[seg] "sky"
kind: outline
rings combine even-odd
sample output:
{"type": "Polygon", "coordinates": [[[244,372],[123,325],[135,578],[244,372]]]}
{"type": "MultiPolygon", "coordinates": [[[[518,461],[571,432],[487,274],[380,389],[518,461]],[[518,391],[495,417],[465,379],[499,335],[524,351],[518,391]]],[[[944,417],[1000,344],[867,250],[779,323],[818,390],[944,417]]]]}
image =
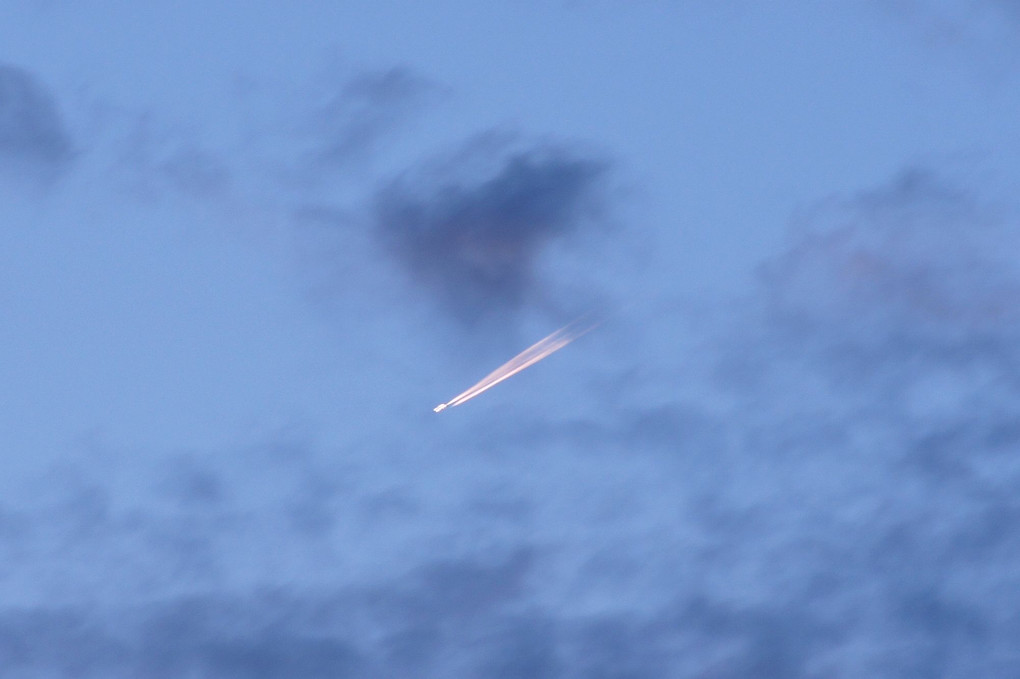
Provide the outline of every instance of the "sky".
{"type": "Polygon", "coordinates": [[[1020,136],[1020,6],[1013,0],[849,0],[838,3],[656,0],[214,1],[7,0],[0,20],[0,677],[335,677],[658,678],[1014,677],[1020,675],[1020,289],[1020,136]],[[521,350],[580,317],[599,319],[596,330],[466,404],[432,412],[521,350]]]}

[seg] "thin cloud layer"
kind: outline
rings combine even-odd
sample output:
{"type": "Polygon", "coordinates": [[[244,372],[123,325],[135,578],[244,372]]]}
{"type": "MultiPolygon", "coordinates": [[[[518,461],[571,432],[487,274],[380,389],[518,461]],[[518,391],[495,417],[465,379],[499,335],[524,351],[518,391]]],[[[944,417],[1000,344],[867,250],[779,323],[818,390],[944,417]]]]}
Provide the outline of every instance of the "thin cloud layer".
{"type": "Polygon", "coordinates": [[[54,171],[70,159],[72,145],[68,134],[61,120],[53,97],[29,72],[16,66],[0,64],[0,164],[22,169],[54,171]]]}
{"type": "Polygon", "coordinates": [[[439,677],[458,675],[521,679],[608,676],[645,677],[686,676],[738,677],[752,675],[773,678],[806,676],[799,670],[800,651],[826,635],[824,628],[804,635],[808,621],[792,621],[775,614],[741,614],[702,604],[668,608],[656,618],[596,615],[564,619],[535,607],[513,590],[517,560],[493,563],[471,561],[442,563],[408,574],[405,581],[387,582],[361,590],[303,594],[277,589],[246,596],[195,596],[119,610],[104,620],[80,606],[0,615],[0,676],[23,676],[132,677],[220,676],[307,679],[334,677],[365,679],[398,676],[439,677]],[[726,644],[740,649],[733,658],[711,663],[690,657],[719,651],[726,644]],[[447,570],[451,581],[435,586],[431,570],[447,570]]]}
{"type": "Polygon", "coordinates": [[[367,158],[383,138],[418,111],[440,88],[406,67],[394,67],[386,70],[363,72],[349,79],[315,114],[312,125],[317,147],[312,151],[311,170],[318,171],[343,168],[367,158]]]}
{"type": "MultiPolygon", "coordinates": [[[[335,169],[372,152],[423,92],[415,76],[398,69],[355,78],[321,109],[302,98],[300,111],[320,110],[322,126],[295,140],[295,116],[265,148],[161,132],[161,124],[140,133],[126,168],[172,204],[234,192],[240,207],[253,194],[276,216],[297,205],[297,221],[343,232],[323,258],[348,263],[352,305],[340,332],[312,342],[300,316],[285,313],[290,288],[253,285],[276,274],[191,241],[184,259],[162,238],[122,251],[110,247],[126,235],[160,230],[160,211],[104,202],[103,162],[83,163],[81,193],[65,192],[68,230],[44,229],[37,248],[55,268],[80,264],[43,305],[38,275],[9,288],[27,300],[25,318],[44,327],[30,339],[54,347],[22,354],[59,374],[48,392],[30,392],[45,370],[25,372],[22,418],[51,402],[63,468],[35,479],[17,465],[46,451],[15,445],[0,506],[0,677],[422,677],[583,678],[1020,677],[1020,464],[1020,327],[1017,223],[928,172],[909,172],[886,186],[830,203],[808,218],[789,250],[765,262],[754,302],[722,311],[716,298],[700,344],[684,335],[696,322],[669,290],[650,290],[642,271],[625,272],[655,303],[630,305],[545,373],[548,387],[446,419],[429,414],[429,376],[448,370],[427,330],[412,333],[404,297],[390,294],[388,262],[461,322],[523,309],[558,293],[542,277],[565,260],[555,246],[598,221],[608,164],[556,146],[464,153],[445,165],[405,174],[371,197],[370,229],[358,229],[359,188],[282,186],[268,167],[335,169]],[[124,312],[98,318],[91,352],[67,323],[47,324],[106,294],[124,312]],[[323,437],[298,433],[249,446],[227,444],[270,422],[293,417],[322,422],[323,437]],[[146,276],[111,276],[117,290],[75,284],[114,274],[123,262],[184,288],[180,295],[145,295],[146,276]],[[145,407],[117,405],[69,417],[55,394],[97,403],[116,393],[145,407]],[[141,435],[117,426],[150,410],[190,410],[141,435]],[[167,343],[118,342],[144,313],[169,321],[152,326],[167,343]],[[70,239],[61,254],[53,248],[61,233],[103,236],[91,253],[70,239]],[[66,433],[95,423],[98,438],[81,450],[66,433]],[[169,366],[174,379],[150,381],[145,362],[169,366]],[[203,351],[230,328],[221,352],[203,351]],[[280,340],[260,336],[263,325],[281,329],[280,340]],[[216,369],[240,354],[235,373],[216,369]]],[[[659,214],[663,255],[683,245],[668,234],[677,214],[659,214]]],[[[50,168],[63,162],[42,145],[25,157],[50,168]]],[[[267,248],[271,261],[287,251],[282,237],[267,248]]],[[[188,214],[170,210],[162,218],[191,225],[188,214]]],[[[727,193],[749,188],[725,178],[727,193]]]]}
{"type": "Polygon", "coordinates": [[[536,261],[550,242],[579,230],[597,215],[607,166],[604,162],[554,148],[541,147],[505,155],[493,175],[465,181],[449,180],[441,177],[402,177],[380,191],[375,200],[375,229],[381,243],[417,284],[430,291],[461,320],[475,320],[491,312],[518,309],[536,297],[536,261]]]}
{"type": "MultiPolygon", "coordinates": [[[[881,188],[830,203],[810,218],[789,250],[764,264],[757,306],[737,308],[698,350],[683,358],[667,339],[687,318],[647,314],[631,326],[667,338],[649,353],[629,348],[584,368],[603,381],[591,398],[612,406],[573,421],[539,394],[531,407],[441,430],[412,419],[400,428],[378,420],[361,429],[356,443],[325,451],[303,441],[272,442],[260,450],[103,455],[40,482],[45,491],[0,499],[0,676],[442,677],[787,677],[1017,676],[1020,596],[1015,565],[1020,549],[1020,476],[1012,454],[1020,445],[1017,228],[974,196],[928,173],[914,171],[881,188]]],[[[599,208],[606,164],[562,151],[542,148],[498,157],[488,173],[466,160],[447,170],[399,180],[377,195],[374,234],[401,267],[459,318],[475,318],[490,308],[517,310],[537,296],[540,258],[549,244],[585,229],[599,208]]]]}
{"type": "Polygon", "coordinates": [[[232,189],[233,170],[224,159],[206,148],[190,134],[159,125],[153,115],[143,115],[120,124],[129,131],[119,150],[116,166],[122,174],[124,181],[138,196],[150,199],[176,197],[175,194],[201,200],[207,200],[225,196],[232,189]]]}
{"type": "Polygon", "coordinates": [[[1016,230],[982,213],[972,196],[945,184],[927,172],[909,171],[888,187],[861,195],[830,210],[824,225],[817,225],[785,255],[762,267],[773,313],[779,318],[837,331],[847,341],[887,343],[897,338],[907,341],[935,343],[974,342],[986,337],[1015,334],[1020,320],[1020,282],[1011,253],[1018,244],[1016,230]]]}

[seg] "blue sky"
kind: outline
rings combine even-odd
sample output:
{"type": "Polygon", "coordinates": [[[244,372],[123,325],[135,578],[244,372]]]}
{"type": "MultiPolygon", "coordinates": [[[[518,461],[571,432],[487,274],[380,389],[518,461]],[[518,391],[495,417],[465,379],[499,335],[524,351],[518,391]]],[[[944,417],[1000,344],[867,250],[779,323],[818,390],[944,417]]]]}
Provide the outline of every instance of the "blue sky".
{"type": "Polygon", "coordinates": [[[1012,677],[1020,670],[1017,506],[1020,392],[1018,239],[1020,11],[1010,0],[861,0],[841,3],[468,1],[81,3],[13,0],[0,9],[0,676],[393,677],[1012,677]],[[531,343],[588,311],[606,319],[596,332],[458,409],[431,410],[531,343]]]}

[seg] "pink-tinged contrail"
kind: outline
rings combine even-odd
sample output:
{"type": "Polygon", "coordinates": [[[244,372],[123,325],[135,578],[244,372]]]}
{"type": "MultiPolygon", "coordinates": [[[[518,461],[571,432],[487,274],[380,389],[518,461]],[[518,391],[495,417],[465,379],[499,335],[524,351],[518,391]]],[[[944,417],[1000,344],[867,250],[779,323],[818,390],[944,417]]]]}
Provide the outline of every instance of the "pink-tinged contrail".
{"type": "Polygon", "coordinates": [[[476,384],[450,400],[435,407],[434,412],[440,412],[449,407],[460,405],[545,358],[595,328],[599,323],[583,324],[579,320],[551,334],[529,347],[485,377],[476,384]]]}

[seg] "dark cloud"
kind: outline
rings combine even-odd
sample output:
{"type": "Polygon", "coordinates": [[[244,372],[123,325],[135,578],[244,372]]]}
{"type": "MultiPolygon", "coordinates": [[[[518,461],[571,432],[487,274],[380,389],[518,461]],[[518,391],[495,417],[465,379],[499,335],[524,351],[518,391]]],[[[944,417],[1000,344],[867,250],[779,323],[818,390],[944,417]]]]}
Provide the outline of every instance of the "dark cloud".
{"type": "Polygon", "coordinates": [[[431,291],[461,320],[474,320],[491,313],[517,309],[537,297],[536,261],[549,242],[575,232],[597,214],[601,199],[601,182],[607,170],[607,163],[549,146],[503,155],[494,174],[473,177],[469,180],[448,180],[445,176],[403,177],[381,190],[375,199],[375,228],[381,242],[417,283],[431,291]]]}
{"type": "Polygon", "coordinates": [[[52,173],[69,161],[72,154],[72,143],[59,115],[54,99],[38,81],[28,72],[15,66],[0,64],[0,163],[21,171],[52,173]]]}

